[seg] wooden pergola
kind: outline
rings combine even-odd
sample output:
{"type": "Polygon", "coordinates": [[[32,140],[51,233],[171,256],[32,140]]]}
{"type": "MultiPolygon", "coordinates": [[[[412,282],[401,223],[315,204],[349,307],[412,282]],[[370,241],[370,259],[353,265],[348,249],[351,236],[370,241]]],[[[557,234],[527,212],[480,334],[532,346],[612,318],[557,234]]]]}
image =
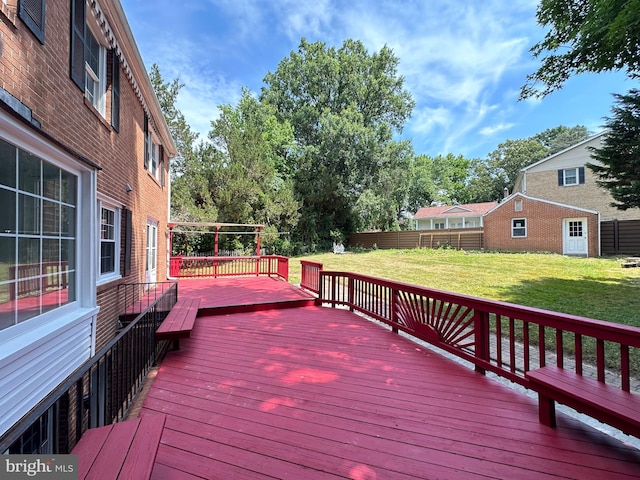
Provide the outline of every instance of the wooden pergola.
{"type": "Polygon", "coordinates": [[[253,228],[254,232],[229,232],[227,233],[236,235],[249,234],[256,234],[256,256],[260,256],[261,242],[261,233],[265,225],[257,224],[227,223],[211,222],[169,222],[168,225],[170,233],[170,252],[173,252],[173,235],[175,227],[185,227],[208,228],[206,229],[214,228],[214,232],[208,231],[191,230],[185,231],[175,231],[175,233],[214,233],[215,237],[214,244],[214,256],[218,256],[218,250],[219,234],[228,232],[219,232],[222,227],[240,227],[253,228]]]}

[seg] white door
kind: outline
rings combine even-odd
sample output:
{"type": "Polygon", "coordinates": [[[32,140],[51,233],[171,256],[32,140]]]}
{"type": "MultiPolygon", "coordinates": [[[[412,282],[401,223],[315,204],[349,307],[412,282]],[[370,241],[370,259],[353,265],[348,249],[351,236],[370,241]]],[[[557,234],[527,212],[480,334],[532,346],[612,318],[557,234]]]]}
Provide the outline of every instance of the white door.
{"type": "Polygon", "coordinates": [[[564,219],[563,226],[563,253],[569,255],[588,255],[587,227],[587,223],[586,219],[564,219]]]}
{"type": "Polygon", "coordinates": [[[157,255],[157,224],[151,223],[147,223],[146,259],[145,276],[146,283],[156,283],[157,255]]]}

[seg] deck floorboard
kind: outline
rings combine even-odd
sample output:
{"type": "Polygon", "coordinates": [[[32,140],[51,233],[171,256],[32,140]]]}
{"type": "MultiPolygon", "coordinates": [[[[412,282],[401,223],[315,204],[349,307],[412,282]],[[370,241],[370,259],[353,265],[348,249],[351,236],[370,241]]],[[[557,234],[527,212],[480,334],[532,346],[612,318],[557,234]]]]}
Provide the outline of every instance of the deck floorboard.
{"type": "MultiPolygon", "coordinates": [[[[263,478],[327,479],[494,478],[540,479],[545,478],[640,478],[640,452],[573,419],[558,414],[558,428],[552,429],[539,423],[536,401],[346,310],[312,307],[198,317],[190,338],[182,341],[181,349],[167,354],[144,402],[140,415],[160,412],[167,415],[152,478],[194,479],[263,478]]],[[[197,295],[210,301],[212,297],[199,289],[185,290],[181,282],[178,295],[197,295]]],[[[250,298],[240,293],[226,300],[245,302],[250,298]]],[[[260,296],[271,301],[280,294],[260,296]]]]}

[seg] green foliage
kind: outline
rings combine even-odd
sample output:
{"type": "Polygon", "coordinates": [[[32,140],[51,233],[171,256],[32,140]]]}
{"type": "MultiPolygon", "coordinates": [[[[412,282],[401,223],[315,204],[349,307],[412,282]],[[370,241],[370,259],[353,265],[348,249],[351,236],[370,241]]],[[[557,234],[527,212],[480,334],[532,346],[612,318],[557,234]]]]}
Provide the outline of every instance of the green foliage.
{"type": "Polygon", "coordinates": [[[410,95],[403,87],[403,79],[397,73],[398,60],[386,46],[370,55],[360,41],[346,40],[340,48],[328,47],[322,42],[309,43],[303,38],[298,50],[282,60],[275,71],[267,74],[261,96],[263,103],[274,106],[280,121],[292,124],[296,143],[301,148],[296,154],[287,157],[288,171],[292,172],[295,183],[295,193],[302,205],[297,239],[307,245],[328,245],[331,230],[352,231],[359,225],[371,224],[371,218],[385,217],[382,224],[392,224],[403,207],[399,199],[404,199],[404,193],[398,190],[399,165],[407,163],[406,145],[398,146],[392,139],[393,132],[401,130],[414,105],[410,95]],[[355,205],[364,192],[368,192],[357,210],[355,205]],[[376,204],[377,212],[366,212],[366,207],[376,204]],[[378,214],[381,207],[387,215],[378,214]]]}
{"type": "Polygon", "coordinates": [[[195,145],[198,135],[191,130],[180,110],[175,106],[179,92],[183,86],[178,79],[165,83],[157,65],[153,64],[149,75],[152,84],[177,149],[177,156],[171,160],[171,219],[179,221],[215,221],[217,217],[217,209],[212,199],[207,178],[207,166],[203,159],[206,146],[201,143],[197,146],[195,145]]]}
{"type": "Polygon", "coordinates": [[[245,89],[242,96],[237,106],[225,105],[220,107],[220,117],[213,122],[209,137],[212,143],[208,154],[211,160],[208,175],[210,191],[218,212],[219,221],[229,223],[256,223],[276,226],[285,232],[295,227],[299,218],[298,203],[294,198],[293,185],[286,161],[287,156],[295,155],[292,127],[286,121],[279,122],[272,107],[262,104],[245,89]]]}
{"type": "Polygon", "coordinates": [[[547,29],[544,39],[533,46],[531,52],[535,58],[543,57],[541,66],[535,73],[528,76],[527,81],[521,90],[521,98],[541,97],[560,88],[570,76],[585,72],[600,72],[626,69],[628,76],[637,76],[640,66],[640,29],[637,22],[640,17],[640,0],[542,0],[537,11],[537,19],[539,24],[547,29]]]}
{"type": "Polygon", "coordinates": [[[588,137],[589,133],[585,127],[579,125],[572,127],[560,126],[552,128],[526,139],[508,140],[498,145],[496,149],[489,154],[486,161],[476,160],[472,162],[471,169],[472,173],[468,183],[467,196],[474,202],[494,201],[502,198],[504,189],[512,192],[517,176],[522,169],[546,157],[564,149],[588,137]]]}
{"type": "Polygon", "coordinates": [[[548,129],[534,136],[533,138],[539,141],[547,150],[546,156],[552,155],[574,145],[587,138],[590,134],[586,127],[580,125],[572,127],[560,126],[548,129]]]}
{"type": "Polygon", "coordinates": [[[615,201],[612,205],[622,210],[640,206],[640,89],[631,89],[627,95],[614,95],[616,103],[612,109],[613,115],[607,119],[606,126],[608,130],[602,142],[601,147],[591,149],[592,156],[596,162],[588,165],[591,170],[599,176],[598,184],[607,189],[615,201]]]}

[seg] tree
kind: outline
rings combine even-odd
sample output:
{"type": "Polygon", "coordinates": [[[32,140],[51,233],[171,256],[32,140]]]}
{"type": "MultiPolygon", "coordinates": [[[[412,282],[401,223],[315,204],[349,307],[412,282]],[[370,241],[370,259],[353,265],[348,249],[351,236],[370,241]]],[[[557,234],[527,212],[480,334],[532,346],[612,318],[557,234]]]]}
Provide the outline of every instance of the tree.
{"type": "Polygon", "coordinates": [[[192,131],[181,112],[176,105],[178,95],[183,86],[178,79],[165,83],[159,69],[158,64],[153,64],[150,71],[149,76],[164,117],[177,149],[177,157],[171,162],[172,174],[174,176],[182,172],[185,167],[184,163],[192,159],[194,145],[198,138],[198,134],[192,131]]]}
{"type": "Polygon", "coordinates": [[[294,150],[293,131],[288,122],[278,122],[273,107],[261,104],[248,90],[243,90],[241,99],[236,107],[225,105],[219,107],[221,113],[218,119],[212,122],[212,129],[209,134],[212,144],[210,153],[211,165],[209,173],[209,189],[217,209],[219,221],[234,223],[257,223],[275,226],[279,229],[288,230],[296,225],[299,217],[298,204],[294,199],[292,182],[289,178],[285,159],[294,150]]]}
{"type": "MultiPolygon", "coordinates": [[[[352,232],[358,223],[358,214],[354,209],[360,196],[368,191],[366,198],[381,198],[380,187],[382,177],[395,169],[400,158],[390,147],[394,131],[400,131],[411,113],[414,104],[409,93],[403,88],[403,78],[397,74],[398,60],[389,48],[383,47],[380,51],[370,55],[360,41],[346,40],[340,49],[328,48],[323,42],[310,43],[302,39],[298,50],[280,62],[276,70],[265,75],[261,99],[264,103],[275,106],[279,121],[288,121],[293,127],[296,144],[300,147],[298,154],[287,156],[287,164],[295,182],[296,197],[302,204],[301,217],[298,226],[298,238],[308,245],[330,243],[330,231],[352,232]]],[[[371,206],[374,202],[361,200],[360,207],[364,204],[371,206]]]]}
{"type": "Polygon", "coordinates": [[[512,190],[519,172],[525,167],[548,156],[548,149],[538,140],[534,136],[526,139],[512,140],[508,140],[498,145],[497,149],[488,154],[488,165],[494,176],[492,200],[496,200],[502,198],[504,189],[512,190]]]}
{"type": "Polygon", "coordinates": [[[549,156],[561,151],[574,145],[587,138],[590,134],[586,127],[580,125],[572,127],[560,126],[549,129],[534,136],[533,138],[539,141],[547,150],[546,156],[549,156]]]}
{"type": "Polygon", "coordinates": [[[640,70],[640,29],[637,22],[640,17],[640,0],[542,0],[537,10],[537,20],[540,25],[549,29],[544,38],[533,46],[530,51],[534,57],[543,57],[541,66],[535,73],[528,76],[525,84],[521,90],[521,98],[542,97],[560,88],[570,76],[585,72],[597,73],[606,71],[626,69],[627,74],[632,77],[636,76],[640,70]]]}
{"type": "Polygon", "coordinates": [[[149,76],[164,117],[177,149],[177,156],[171,160],[171,219],[179,221],[215,221],[217,217],[217,212],[209,191],[209,184],[206,177],[207,146],[201,143],[196,145],[198,134],[192,131],[176,104],[179,93],[183,86],[178,79],[165,83],[158,66],[153,64],[149,76]]]}
{"type": "Polygon", "coordinates": [[[468,197],[474,202],[496,201],[503,197],[505,187],[511,193],[519,172],[524,168],[544,158],[567,148],[583,140],[589,136],[588,130],[583,126],[578,125],[573,127],[560,126],[548,129],[527,139],[507,140],[499,145],[494,151],[490,152],[486,161],[477,160],[472,162],[471,177],[468,182],[468,197]]]}
{"type": "Polygon", "coordinates": [[[612,110],[612,116],[608,118],[606,122],[607,132],[603,139],[601,147],[591,149],[592,158],[600,163],[591,163],[587,165],[599,178],[598,183],[609,191],[615,201],[612,205],[622,210],[640,206],[640,90],[632,89],[625,95],[614,94],[616,101],[612,110]]]}

